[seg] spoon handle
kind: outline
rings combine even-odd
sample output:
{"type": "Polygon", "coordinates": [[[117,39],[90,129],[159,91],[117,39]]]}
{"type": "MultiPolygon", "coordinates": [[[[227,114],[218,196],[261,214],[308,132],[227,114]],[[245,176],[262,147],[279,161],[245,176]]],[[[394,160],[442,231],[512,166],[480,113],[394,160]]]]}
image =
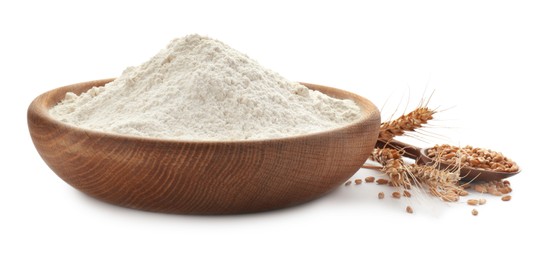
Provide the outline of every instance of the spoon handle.
{"type": "Polygon", "coordinates": [[[382,140],[378,140],[375,146],[378,148],[391,148],[404,151],[404,156],[412,159],[417,160],[421,155],[421,148],[401,142],[400,141],[392,140],[386,142],[382,140]]]}

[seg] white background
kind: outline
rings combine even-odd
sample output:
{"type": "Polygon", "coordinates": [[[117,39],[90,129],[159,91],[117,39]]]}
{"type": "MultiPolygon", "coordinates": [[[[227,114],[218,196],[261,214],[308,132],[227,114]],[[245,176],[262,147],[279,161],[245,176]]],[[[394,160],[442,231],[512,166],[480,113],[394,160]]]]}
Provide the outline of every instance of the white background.
{"type": "MultiPolygon", "coordinates": [[[[541,127],[536,126],[542,114],[542,95],[537,93],[544,85],[544,6],[536,1],[474,1],[362,1],[325,3],[320,1],[290,3],[278,1],[267,3],[228,1],[117,3],[110,1],[34,1],[1,1],[0,6],[0,57],[2,130],[0,184],[0,259],[195,259],[202,258],[225,259],[357,259],[374,257],[404,259],[510,259],[528,256],[533,259],[542,258],[542,178],[541,127]],[[489,199],[487,205],[478,207],[481,215],[474,217],[470,214],[471,208],[463,203],[446,204],[427,198],[407,200],[376,200],[377,191],[393,191],[388,188],[369,184],[339,188],[323,198],[301,206],[272,212],[238,216],[177,216],[136,211],[102,203],[79,193],[61,180],[45,165],[33,147],[26,125],[26,109],[34,97],[50,89],[78,82],[118,76],[126,66],[141,64],[172,40],[190,33],[205,34],[223,41],[292,80],[316,83],[345,89],[369,98],[389,116],[397,106],[401,110],[413,108],[421,98],[436,90],[429,106],[442,110],[432,131],[445,134],[449,139],[425,138],[431,143],[469,144],[501,151],[518,162],[524,171],[512,179],[513,201],[503,202],[497,197],[472,195],[489,199]],[[409,202],[415,209],[414,215],[406,214],[403,209],[409,202]]],[[[356,176],[377,175],[363,169],[356,176]]]]}

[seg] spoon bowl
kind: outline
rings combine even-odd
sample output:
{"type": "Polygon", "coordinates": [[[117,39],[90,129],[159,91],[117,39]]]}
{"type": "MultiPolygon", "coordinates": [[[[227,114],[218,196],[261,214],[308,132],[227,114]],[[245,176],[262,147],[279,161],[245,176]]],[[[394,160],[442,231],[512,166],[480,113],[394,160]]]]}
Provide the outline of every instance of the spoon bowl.
{"type": "MultiPolygon", "coordinates": [[[[484,169],[467,166],[462,166],[464,167],[460,167],[460,176],[462,180],[467,182],[474,181],[497,181],[514,176],[520,172],[520,170],[513,172],[506,172],[486,170],[484,169]]],[[[442,161],[438,161],[433,159],[428,156],[428,150],[432,148],[424,148],[420,150],[420,156],[417,158],[416,163],[424,165],[432,165],[439,169],[445,170],[446,169],[455,169],[459,167],[458,165],[454,165],[442,161]]]]}

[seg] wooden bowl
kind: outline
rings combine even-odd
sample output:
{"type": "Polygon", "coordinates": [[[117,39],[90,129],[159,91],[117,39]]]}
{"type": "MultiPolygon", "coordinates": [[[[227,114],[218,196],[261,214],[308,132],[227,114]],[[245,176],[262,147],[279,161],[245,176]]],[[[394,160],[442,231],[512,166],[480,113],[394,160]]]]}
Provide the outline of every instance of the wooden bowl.
{"type": "Polygon", "coordinates": [[[127,136],[83,129],[63,123],[50,116],[48,110],[64,98],[66,92],[81,93],[94,86],[102,86],[113,79],[105,79],[66,86],[49,91],[39,96],[30,104],[27,115],[29,130],[36,149],[47,164],[59,177],[78,190],[103,201],[122,206],[147,211],[188,214],[231,214],[257,212],[292,206],[318,198],[337,187],[352,176],[366,160],[376,143],[380,122],[379,111],[369,100],[351,93],[333,88],[303,83],[310,88],[334,97],[354,100],[362,109],[363,117],[350,125],[333,130],[293,137],[264,140],[236,141],[183,141],[127,136]]]}

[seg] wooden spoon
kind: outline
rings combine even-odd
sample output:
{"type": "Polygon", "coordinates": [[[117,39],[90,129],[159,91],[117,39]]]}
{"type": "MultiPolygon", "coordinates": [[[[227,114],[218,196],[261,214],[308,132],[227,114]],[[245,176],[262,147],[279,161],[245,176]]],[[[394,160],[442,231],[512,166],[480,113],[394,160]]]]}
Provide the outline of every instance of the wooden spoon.
{"type": "MultiPolygon", "coordinates": [[[[429,148],[421,148],[398,141],[394,140],[387,142],[388,143],[378,140],[376,146],[380,148],[392,148],[405,151],[404,152],[403,156],[416,160],[416,163],[420,165],[429,165],[434,166],[439,169],[452,169],[458,166],[441,161],[437,161],[429,157],[427,152],[429,148]]],[[[521,170],[514,172],[504,172],[487,170],[468,166],[463,166],[460,170],[460,176],[463,181],[489,181],[505,179],[518,174],[521,170]]]]}

